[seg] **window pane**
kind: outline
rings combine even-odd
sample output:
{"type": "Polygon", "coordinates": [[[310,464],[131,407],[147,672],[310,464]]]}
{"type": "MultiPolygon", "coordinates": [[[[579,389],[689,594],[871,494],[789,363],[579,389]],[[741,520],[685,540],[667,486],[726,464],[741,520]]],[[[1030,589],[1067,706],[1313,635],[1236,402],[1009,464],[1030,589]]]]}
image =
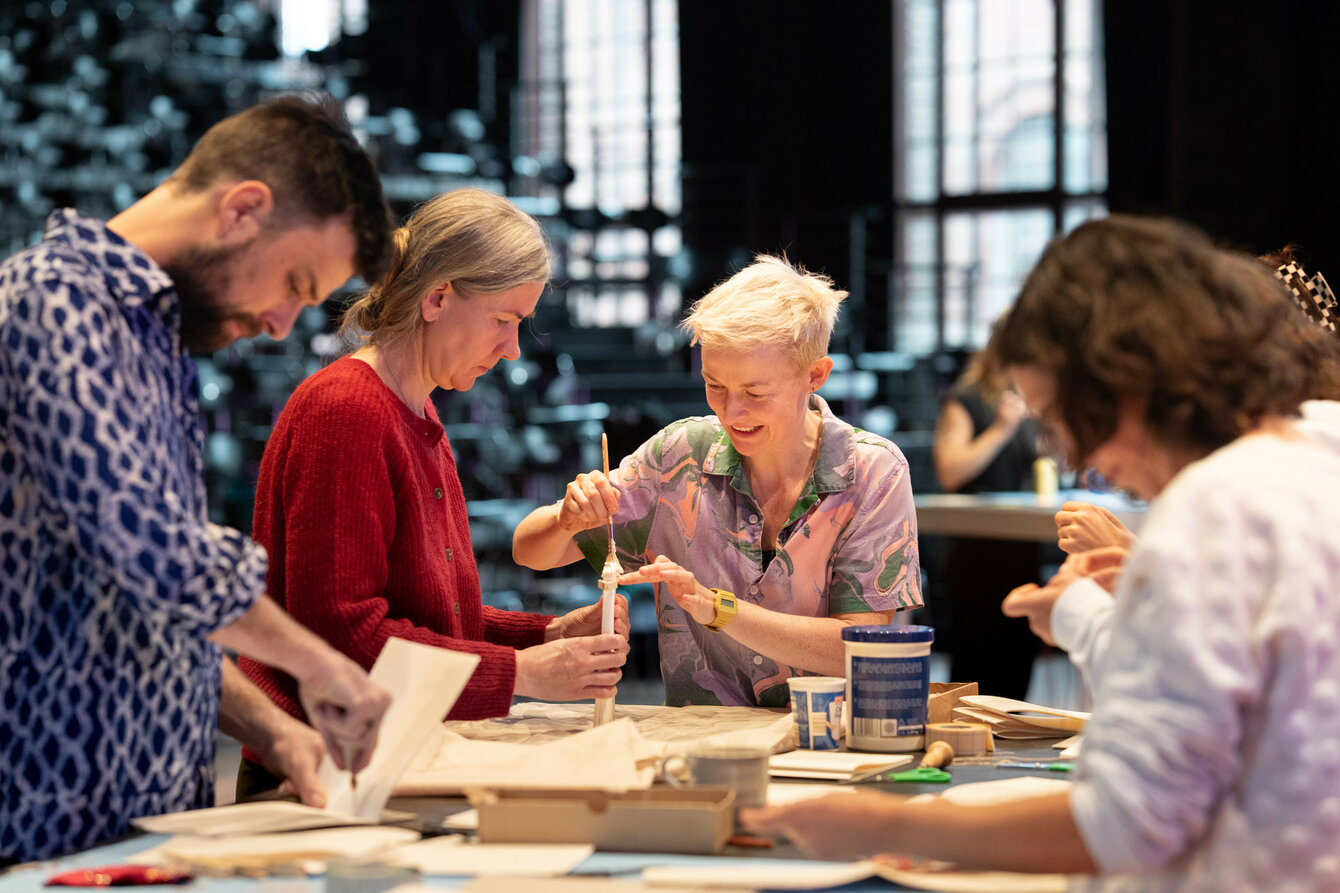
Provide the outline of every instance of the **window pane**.
{"type": "Polygon", "coordinates": [[[935,250],[935,217],[932,213],[906,214],[901,221],[899,239],[903,249],[903,259],[896,270],[891,287],[892,306],[890,316],[894,323],[894,349],[921,354],[932,352],[937,347],[935,250]]]}
{"type": "Polygon", "coordinates": [[[1025,277],[1052,235],[1052,214],[1047,208],[1028,208],[1016,210],[956,213],[945,217],[945,343],[949,346],[971,347],[985,343],[991,322],[1012,304],[1025,277]]]}

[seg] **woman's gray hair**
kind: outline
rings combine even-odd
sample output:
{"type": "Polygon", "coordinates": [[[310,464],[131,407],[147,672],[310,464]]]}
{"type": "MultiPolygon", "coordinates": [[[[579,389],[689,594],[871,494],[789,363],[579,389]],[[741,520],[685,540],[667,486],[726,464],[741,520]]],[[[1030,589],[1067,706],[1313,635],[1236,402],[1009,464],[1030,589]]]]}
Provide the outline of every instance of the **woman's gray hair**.
{"type": "Polygon", "coordinates": [[[754,262],[715,287],[693,305],[680,328],[692,335],[692,343],[714,348],[749,349],[762,346],[781,345],[789,348],[796,371],[805,370],[826,354],[840,304],[849,293],[834,288],[832,279],[825,275],[811,273],[781,257],[759,254],[754,262]]]}
{"type": "Polygon", "coordinates": [[[501,292],[525,284],[548,281],[551,274],[550,245],[539,223],[504,197],[476,188],[464,188],[447,192],[419,206],[395,234],[393,258],[386,276],[347,308],[339,333],[353,343],[381,346],[411,337],[423,324],[420,306],[423,296],[448,281],[461,297],[501,292]]]}

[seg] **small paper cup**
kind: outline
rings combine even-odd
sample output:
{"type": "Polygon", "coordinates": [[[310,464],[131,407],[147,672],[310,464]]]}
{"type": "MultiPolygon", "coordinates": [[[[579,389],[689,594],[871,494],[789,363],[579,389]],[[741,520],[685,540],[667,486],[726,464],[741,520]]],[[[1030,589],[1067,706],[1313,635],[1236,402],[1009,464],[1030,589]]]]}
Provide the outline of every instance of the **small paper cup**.
{"type": "Polygon", "coordinates": [[[819,750],[838,750],[843,728],[846,680],[841,677],[804,676],[789,678],[790,700],[793,717],[797,726],[800,748],[819,750]]]}

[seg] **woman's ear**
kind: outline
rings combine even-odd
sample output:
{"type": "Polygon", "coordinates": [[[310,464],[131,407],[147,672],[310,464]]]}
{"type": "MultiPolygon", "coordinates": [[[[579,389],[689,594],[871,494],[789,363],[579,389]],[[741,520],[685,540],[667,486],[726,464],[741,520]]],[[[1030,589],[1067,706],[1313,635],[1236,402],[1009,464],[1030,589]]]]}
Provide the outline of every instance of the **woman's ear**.
{"type": "Polygon", "coordinates": [[[455,296],[452,284],[447,282],[433,289],[424,295],[421,301],[421,312],[425,323],[431,323],[435,321],[446,311],[448,303],[455,296]]]}
{"type": "Polygon", "coordinates": [[[826,383],[835,363],[830,356],[823,356],[812,365],[808,372],[808,382],[811,393],[816,392],[826,383]]]}

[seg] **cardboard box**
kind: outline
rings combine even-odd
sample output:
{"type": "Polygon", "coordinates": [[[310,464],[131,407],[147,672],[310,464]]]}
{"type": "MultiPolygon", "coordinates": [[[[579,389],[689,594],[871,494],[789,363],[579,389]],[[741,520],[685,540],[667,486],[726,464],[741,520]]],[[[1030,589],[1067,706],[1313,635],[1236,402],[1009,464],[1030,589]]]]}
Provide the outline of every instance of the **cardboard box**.
{"type": "Polygon", "coordinates": [[[655,852],[699,854],[719,854],[732,832],[734,817],[734,790],[723,785],[680,788],[667,786],[628,792],[604,792],[556,789],[520,789],[476,790],[467,792],[471,803],[478,811],[478,839],[484,843],[592,843],[601,851],[655,852]]]}
{"type": "Polygon", "coordinates": [[[963,696],[974,696],[978,694],[978,686],[977,682],[957,683],[930,683],[929,690],[927,723],[950,722],[952,710],[963,696]]]}

